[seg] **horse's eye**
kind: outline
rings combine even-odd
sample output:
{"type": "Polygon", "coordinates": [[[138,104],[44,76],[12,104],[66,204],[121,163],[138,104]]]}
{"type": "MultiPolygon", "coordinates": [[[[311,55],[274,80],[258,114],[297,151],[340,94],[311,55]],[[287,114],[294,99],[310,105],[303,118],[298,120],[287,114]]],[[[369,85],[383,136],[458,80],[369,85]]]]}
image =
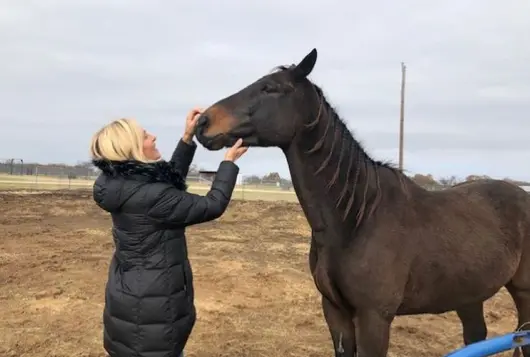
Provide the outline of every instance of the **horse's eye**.
{"type": "Polygon", "coordinates": [[[275,93],[279,92],[279,90],[277,86],[271,83],[264,83],[261,89],[262,92],[267,93],[275,93]]]}

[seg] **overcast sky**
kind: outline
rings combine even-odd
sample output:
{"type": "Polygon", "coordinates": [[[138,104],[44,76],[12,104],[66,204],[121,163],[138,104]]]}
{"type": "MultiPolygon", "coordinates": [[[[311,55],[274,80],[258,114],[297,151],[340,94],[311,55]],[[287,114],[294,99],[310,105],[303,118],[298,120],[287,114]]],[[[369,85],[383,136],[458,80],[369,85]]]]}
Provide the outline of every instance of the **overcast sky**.
{"type": "MultiPolygon", "coordinates": [[[[2,0],[0,10],[0,159],[19,158],[29,161],[73,163],[88,158],[88,146],[92,133],[108,121],[124,116],[133,117],[158,136],[159,148],[168,157],[182,132],[185,114],[193,106],[206,106],[256,80],[277,65],[298,62],[315,46],[319,52],[319,58],[311,77],[323,90],[373,157],[397,162],[398,152],[400,61],[407,63],[405,167],[410,173],[431,173],[435,176],[486,174],[497,177],[530,178],[530,2],[526,0],[451,0],[439,1],[415,0],[391,1],[317,0],[187,0],[2,0]]],[[[242,173],[288,172],[286,161],[278,149],[252,149],[239,161],[242,173]]],[[[215,169],[224,152],[209,152],[200,146],[194,162],[206,169],[215,169]]]]}

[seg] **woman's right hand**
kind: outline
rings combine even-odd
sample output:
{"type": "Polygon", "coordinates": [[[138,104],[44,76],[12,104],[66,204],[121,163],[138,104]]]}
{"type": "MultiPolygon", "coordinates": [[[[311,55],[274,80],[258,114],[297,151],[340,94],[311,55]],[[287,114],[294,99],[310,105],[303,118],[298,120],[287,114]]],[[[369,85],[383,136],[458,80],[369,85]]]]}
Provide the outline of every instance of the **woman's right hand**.
{"type": "Polygon", "coordinates": [[[230,149],[228,149],[224,157],[225,160],[234,162],[242,156],[248,149],[248,147],[242,147],[243,141],[240,137],[237,141],[230,149]]]}

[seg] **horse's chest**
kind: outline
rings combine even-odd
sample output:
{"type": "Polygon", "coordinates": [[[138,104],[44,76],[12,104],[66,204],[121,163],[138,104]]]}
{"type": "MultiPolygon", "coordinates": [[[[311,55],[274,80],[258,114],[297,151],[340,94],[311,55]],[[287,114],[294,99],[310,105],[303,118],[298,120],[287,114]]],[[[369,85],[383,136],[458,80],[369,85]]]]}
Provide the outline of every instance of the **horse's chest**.
{"type": "Polygon", "coordinates": [[[342,254],[332,247],[321,246],[313,239],[310,252],[310,268],[317,290],[325,297],[336,305],[342,305],[343,301],[340,297],[343,293],[340,288],[344,283],[346,278],[349,284],[356,285],[355,282],[359,280],[358,274],[360,270],[352,267],[345,275],[343,269],[344,263],[342,254]]]}
{"type": "Polygon", "coordinates": [[[326,247],[319,247],[313,239],[310,252],[310,269],[316,286],[320,293],[331,300],[336,294],[332,280],[332,272],[334,268],[332,265],[331,255],[329,251],[326,247]]]}
{"type": "Polygon", "coordinates": [[[316,286],[320,293],[340,306],[346,304],[351,307],[378,305],[390,309],[397,306],[401,291],[406,283],[409,257],[397,254],[391,249],[381,247],[376,240],[361,239],[345,247],[322,246],[317,243],[314,235],[310,255],[310,268],[316,286]]]}

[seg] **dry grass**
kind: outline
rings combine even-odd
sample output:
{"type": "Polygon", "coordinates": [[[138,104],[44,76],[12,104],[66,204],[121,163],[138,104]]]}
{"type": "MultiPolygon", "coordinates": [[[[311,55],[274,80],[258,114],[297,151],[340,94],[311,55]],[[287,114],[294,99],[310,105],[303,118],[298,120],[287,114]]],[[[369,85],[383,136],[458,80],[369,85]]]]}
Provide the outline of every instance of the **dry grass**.
{"type": "MultiPolygon", "coordinates": [[[[187,356],[197,357],[236,356],[268,357],[285,356],[332,356],[332,350],[329,335],[321,313],[319,298],[307,268],[308,228],[299,206],[294,203],[233,201],[225,215],[218,221],[192,227],[188,231],[189,250],[195,276],[198,320],[186,350],[187,356]]],[[[0,343],[0,356],[11,357],[67,357],[96,357],[105,356],[101,346],[103,293],[109,259],[113,249],[109,217],[94,206],[88,193],[68,191],[49,194],[0,194],[0,343]]],[[[441,356],[461,345],[461,328],[454,313],[437,316],[428,315],[398,318],[393,326],[390,356],[441,356]]],[[[492,335],[512,331],[515,325],[513,304],[508,295],[503,291],[487,302],[487,320],[492,335]]]]}

